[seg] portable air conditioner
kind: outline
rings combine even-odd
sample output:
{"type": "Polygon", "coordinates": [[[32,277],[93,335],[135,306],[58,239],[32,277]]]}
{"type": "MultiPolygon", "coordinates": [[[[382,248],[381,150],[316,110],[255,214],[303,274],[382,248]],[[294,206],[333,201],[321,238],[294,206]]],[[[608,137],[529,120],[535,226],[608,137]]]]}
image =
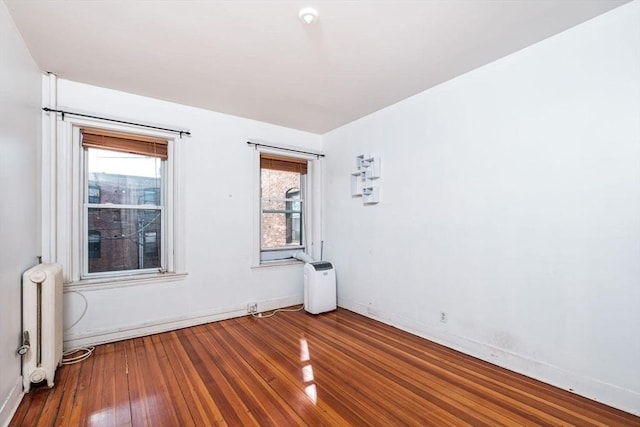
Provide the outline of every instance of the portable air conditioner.
{"type": "Polygon", "coordinates": [[[306,311],[312,314],[317,314],[334,310],[337,308],[336,282],[335,270],[330,262],[323,261],[306,263],[304,267],[304,307],[306,311]]]}
{"type": "Polygon", "coordinates": [[[23,387],[25,392],[29,392],[32,383],[39,383],[46,380],[49,387],[53,387],[55,371],[62,361],[63,337],[63,319],[62,314],[63,280],[62,267],[58,264],[40,264],[24,272],[22,281],[23,293],[23,344],[18,351],[23,357],[22,363],[23,387]]]}

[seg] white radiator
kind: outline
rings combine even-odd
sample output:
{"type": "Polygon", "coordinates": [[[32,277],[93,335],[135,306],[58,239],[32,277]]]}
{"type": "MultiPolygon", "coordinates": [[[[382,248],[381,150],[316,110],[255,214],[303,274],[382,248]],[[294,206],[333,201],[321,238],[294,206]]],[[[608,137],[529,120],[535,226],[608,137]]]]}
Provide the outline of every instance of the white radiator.
{"type": "Polygon", "coordinates": [[[23,273],[23,332],[24,342],[19,351],[23,356],[22,370],[24,391],[29,392],[32,383],[39,383],[46,380],[48,387],[53,387],[55,371],[62,361],[63,335],[62,299],[63,295],[63,275],[61,266],[57,264],[40,264],[23,273]]]}

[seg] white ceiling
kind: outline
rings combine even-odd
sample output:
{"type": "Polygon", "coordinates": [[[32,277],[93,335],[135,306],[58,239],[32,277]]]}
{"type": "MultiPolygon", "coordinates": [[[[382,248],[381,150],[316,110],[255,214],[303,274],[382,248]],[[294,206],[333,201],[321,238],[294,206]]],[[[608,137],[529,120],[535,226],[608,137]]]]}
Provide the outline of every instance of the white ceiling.
{"type": "Polygon", "coordinates": [[[321,0],[298,1],[242,0],[163,0],[4,0],[34,59],[40,68],[67,79],[167,100],[317,133],[323,133],[560,32],[626,2],[614,0],[363,0],[357,1],[321,0]],[[305,25],[296,17],[302,6],[314,6],[318,11],[319,18],[316,24],[305,25]]]}

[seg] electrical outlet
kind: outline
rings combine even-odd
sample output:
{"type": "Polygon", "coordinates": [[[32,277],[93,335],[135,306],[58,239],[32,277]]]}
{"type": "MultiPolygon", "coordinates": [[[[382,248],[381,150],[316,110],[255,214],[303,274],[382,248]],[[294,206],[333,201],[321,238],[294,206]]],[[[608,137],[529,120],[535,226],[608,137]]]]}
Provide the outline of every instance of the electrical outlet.
{"type": "Polygon", "coordinates": [[[247,306],[247,313],[252,314],[257,312],[258,310],[258,304],[254,302],[252,303],[248,303],[247,306]]]}
{"type": "Polygon", "coordinates": [[[443,323],[447,323],[447,313],[443,311],[444,312],[440,312],[440,321],[443,323]]]}

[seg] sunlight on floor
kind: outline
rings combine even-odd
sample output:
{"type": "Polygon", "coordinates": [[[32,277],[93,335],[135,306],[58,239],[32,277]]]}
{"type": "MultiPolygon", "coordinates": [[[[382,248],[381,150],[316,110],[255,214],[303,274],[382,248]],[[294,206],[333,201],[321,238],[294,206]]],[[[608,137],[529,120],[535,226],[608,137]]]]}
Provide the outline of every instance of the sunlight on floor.
{"type": "MultiPolygon", "coordinates": [[[[310,400],[315,404],[317,403],[317,389],[315,383],[313,383],[314,379],[313,368],[310,363],[302,367],[302,375],[304,383],[307,384],[305,388],[305,393],[310,400]]],[[[302,362],[310,361],[310,355],[308,343],[306,338],[300,338],[300,358],[302,362]]]]}

